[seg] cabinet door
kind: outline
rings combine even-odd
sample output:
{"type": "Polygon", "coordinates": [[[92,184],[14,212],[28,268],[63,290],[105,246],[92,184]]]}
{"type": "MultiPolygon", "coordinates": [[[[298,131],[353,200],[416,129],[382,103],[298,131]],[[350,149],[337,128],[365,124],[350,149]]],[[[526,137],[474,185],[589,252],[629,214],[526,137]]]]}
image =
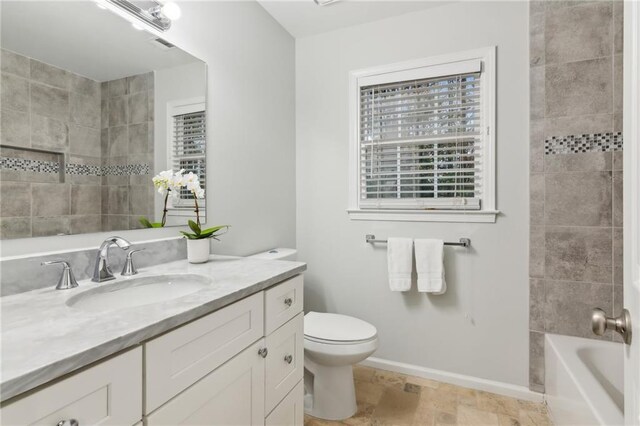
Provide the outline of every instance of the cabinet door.
{"type": "Polygon", "coordinates": [[[146,426],[167,425],[196,425],[200,426],[215,425],[264,425],[264,387],[265,359],[257,352],[265,346],[262,339],[255,344],[251,346],[161,407],[147,417],[146,426]]]}
{"type": "Polygon", "coordinates": [[[304,393],[303,382],[302,379],[284,399],[271,413],[265,420],[265,426],[302,426],[304,422],[304,393]]]}
{"type": "Polygon", "coordinates": [[[303,275],[298,275],[277,285],[265,291],[265,335],[268,335],[294,317],[303,310],[303,275]]]}
{"type": "Polygon", "coordinates": [[[276,406],[293,388],[303,378],[303,364],[304,352],[303,341],[304,337],[303,324],[303,312],[299,314],[266,338],[266,346],[268,350],[268,355],[266,359],[266,373],[265,377],[266,387],[265,415],[271,412],[276,406]]]}
{"type": "Polygon", "coordinates": [[[92,425],[132,425],[142,418],[142,349],[138,347],[73,375],[22,398],[3,407],[0,414],[3,425],[57,425],[60,421],[75,419],[81,426],[92,425]]]}
{"type": "Polygon", "coordinates": [[[183,390],[189,387],[263,336],[264,304],[262,291],[165,334],[146,343],[146,393],[145,414],[150,413],[183,390]]]}

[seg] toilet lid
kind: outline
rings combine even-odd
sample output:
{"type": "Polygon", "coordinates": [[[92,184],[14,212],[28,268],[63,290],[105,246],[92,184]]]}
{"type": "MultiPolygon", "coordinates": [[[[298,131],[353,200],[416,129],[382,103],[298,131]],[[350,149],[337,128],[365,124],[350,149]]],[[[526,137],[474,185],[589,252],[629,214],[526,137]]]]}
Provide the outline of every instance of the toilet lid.
{"type": "Polygon", "coordinates": [[[322,340],[335,341],[356,341],[369,340],[377,335],[377,331],[374,326],[362,320],[352,317],[344,315],[328,313],[308,312],[304,318],[304,334],[309,337],[322,340]]]}

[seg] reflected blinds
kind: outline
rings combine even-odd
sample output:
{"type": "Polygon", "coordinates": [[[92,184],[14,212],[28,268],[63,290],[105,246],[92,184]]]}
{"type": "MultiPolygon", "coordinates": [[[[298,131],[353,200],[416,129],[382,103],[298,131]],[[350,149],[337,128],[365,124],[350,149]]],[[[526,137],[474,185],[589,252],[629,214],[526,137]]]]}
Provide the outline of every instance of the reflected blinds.
{"type": "MultiPolygon", "coordinates": [[[[205,121],[206,115],[204,110],[195,112],[177,115],[173,117],[174,124],[173,147],[173,169],[176,170],[184,169],[186,173],[192,172],[200,177],[200,184],[202,188],[206,190],[205,186],[206,178],[205,156],[206,134],[205,121]]],[[[179,201],[174,202],[174,206],[188,206],[193,205],[193,196],[186,188],[182,188],[179,201]]]]}

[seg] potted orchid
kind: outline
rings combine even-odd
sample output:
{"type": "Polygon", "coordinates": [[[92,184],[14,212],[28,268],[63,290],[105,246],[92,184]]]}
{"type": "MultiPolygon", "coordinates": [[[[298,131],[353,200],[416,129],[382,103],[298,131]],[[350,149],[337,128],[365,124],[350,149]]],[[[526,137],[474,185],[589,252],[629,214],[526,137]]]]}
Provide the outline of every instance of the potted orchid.
{"type": "Polygon", "coordinates": [[[188,226],[192,232],[180,231],[187,239],[187,247],[188,259],[190,263],[202,263],[207,262],[210,254],[210,244],[209,239],[212,238],[217,240],[218,232],[224,229],[228,229],[229,225],[222,225],[204,229],[201,228],[200,211],[198,200],[204,199],[205,193],[204,189],[200,187],[199,177],[195,174],[191,172],[184,174],[184,169],[175,173],[171,169],[158,174],[153,178],[153,182],[159,193],[164,196],[164,204],[162,220],[160,223],[151,223],[145,218],[140,218],[140,222],[147,227],[162,227],[166,224],[167,206],[169,195],[177,199],[180,195],[180,191],[185,188],[192,194],[194,203],[195,221],[189,219],[188,226]]]}

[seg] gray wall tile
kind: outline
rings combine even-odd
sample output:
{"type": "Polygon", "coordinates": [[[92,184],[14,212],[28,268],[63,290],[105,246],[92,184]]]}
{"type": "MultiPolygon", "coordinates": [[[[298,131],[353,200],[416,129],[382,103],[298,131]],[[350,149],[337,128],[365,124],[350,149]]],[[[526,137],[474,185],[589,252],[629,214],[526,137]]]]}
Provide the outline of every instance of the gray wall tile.
{"type": "Polygon", "coordinates": [[[619,227],[623,227],[623,171],[617,171],[613,173],[613,199],[612,203],[613,207],[613,226],[619,227]]]}
{"type": "Polygon", "coordinates": [[[112,157],[125,156],[128,154],[128,131],[127,126],[120,126],[116,127],[109,127],[109,136],[108,157],[112,157]]]}
{"type": "MultiPolygon", "coordinates": [[[[544,212],[545,224],[549,225],[582,226],[611,226],[612,220],[611,192],[612,188],[612,179],[611,172],[588,172],[554,173],[545,175],[544,212]]],[[[531,193],[532,205],[538,195],[531,193]]]]}
{"type": "Polygon", "coordinates": [[[613,284],[617,286],[622,286],[624,283],[624,272],[623,267],[624,263],[623,248],[623,238],[624,240],[623,228],[613,228],[613,263],[614,267],[613,274],[613,284]]]}
{"type": "Polygon", "coordinates": [[[30,147],[30,118],[28,112],[7,109],[3,109],[1,114],[0,123],[1,128],[0,135],[0,143],[6,145],[24,147],[30,147]]]}
{"type": "Polygon", "coordinates": [[[101,83],[97,81],[75,74],[71,74],[70,79],[70,91],[86,96],[97,98],[101,98],[101,83]]]}
{"type": "MultiPolygon", "coordinates": [[[[65,215],[68,215],[70,211],[70,194],[69,185],[63,184],[34,183],[32,186],[32,204],[33,208],[32,213],[33,216],[49,217],[65,215]]],[[[34,237],[35,235],[35,222],[34,224],[34,237]]],[[[56,234],[47,234],[51,236],[56,234]]]]}
{"type": "Polygon", "coordinates": [[[67,71],[45,63],[32,59],[30,60],[30,76],[31,80],[61,89],[68,90],[70,85],[70,80],[71,74],[67,71]]]}
{"type": "Polygon", "coordinates": [[[0,49],[0,71],[14,74],[20,76],[24,78],[29,78],[30,74],[30,63],[29,58],[11,51],[4,49],[0,49]]]}
{"type": "Polygon", "coordinates": [[[529,43],[530,66],[544,65],[545,61],[545,37],[544,33],[545,19],[545,14],[543,10],[538,12],[531,12],[530,17],[530,27],[529,31],[530,37],[529,43]]]}
{"type": "Polygon", "coordinates": [[[618,170],[623,170],[623,152],[621,151],[617,151],[612,153],[613,161],[613,170],[617,171],[618,170]]]}
{"type": "MultiPolygon", "coordinates": [[[[73,215],[100,215],[102,211],[101,196],[101,186],[93,185],[71,185],[70,204],[70,213],[73,215]]],[[[97,226],[91,233],[100,228],[102,226],[97,226]]]]}
{"type": "Polygon", "coordinates": [[[58,152],[64,152],[68,150],[69,146],[69,130],[66,122],[47,117],[41,116],[33,113],[31,116],[32,121],[31,134],[31,139],[33,147],[48,150],[52,150],[58,152]]]}
{"type": "Polygon", "coordinates": [[[545,114],[545,67],[540,66],[530,68],[530,115],[531,119],[540,119],[544,118],[545,114]]]}
{"type": "Polygon", "coordinates": [[[101,142],[101,130],[94,128],[75,125],[70,125],[69,130],[70,152],[72,154],[94,157],[100,157],[102,149],[101,142]]]}
{"type": "Polygon", "coordinates": [[[113,80],[108,82],[109,97],[117,97],[122,96],[128,94],[128,86],[126,78],[121,78],[123,79],[113,80]]]}
{"type": "Polygon", "coordinates": [[[70,234],[70,225],[68,216],[60,216],[56,217],[34,217],[32,220],[32,236],[39,237],[57,235],[66,235],[70,234]]]}
{"type": "Polygon", "coordinates": [[[614,44],[614,54],[623,53],[623,35],[624,31],[623,18],[624,13],[623,9],[624,5],[624,2],[619,0],[613,0],[613,26],[614,38],[613,36],[614,44]]]}
{"type": "Polygon", "coordinates": [[[544,322],[545,294],[545,284],[543,279],[530,279],[530,291],[529,295],[530,301],[530,319],[529,328],[533,331],[544,332],[545,330],[544,322]]]}
{"type": "Polygon", "coordinates": [[[153,152],[153,146],[150,146],[149,142],[149,126],[146,121],[145,123],[129,125],[128,128],[129,143],[128,150],[130,154],[141,154],[153,152]]]}
{"type": "Polygon", "coordinates": [[[128,93],[131,94],[147,91],[149,85],[148,83],[151,77],[152,73],[147,73],[131,76],[126,78],[128,87],[128,93]]]}
{"type": "Polygon", "coordinates": [[[63,121],[67,121],[69,114],[69,94],[67,91],[35,83],[31,83],[31,110],[32,114],[38,114],[44,116],[49,117],[63,121]]]}
{"type": "Polygon", "coordinates": [[[585,115],[562,117],[550,117],[545,120],[545,138],[573,135],[577,135],[609,132],[613,131],[613,114],[596,114],[594,115],[585,115]]]}
{"type": "MultiPolygon", "coordinates": [[[[11,217],[9,218],[0,218],[0,239],[10,239],[31,237],[31,217],[11,217]]],[[[5,286],[4,282],[0,289],[5,286]]]]}
{"type": "Polygon", "coordinates": [[[623,89],[623,59],[622,55],[615,55],[613,58],[613,76],[614,92],[613,90],[614,98],[613,107],[614,113],[622,113],[623,109],[623,98],[624,94],[623,89]]]}
{"type": "Polygon", "coordinates": [[[546,14],[545,25],[545,58],[547,64],[572,62],[581,60],[597,58],[611,55],[613,44],[613,38],[611,21],[613,12],[611,2],[597,2],[576,7],[549,10],[546,14]]]}
{"type": "Polygon", "coordinates": [[[71,122],[82,126],[91,127],[95,129],[101,129],[101,103],[99,97],[95,96],[86,96],[75,93],[71,93],[70,98],[70,116],[71,122]]]}
{"type": "Polygon", "coordinates": [[[0,203],[0,217],[31,217],[31,186],[29,183],[0,181],[0,199],[2,199],[2,203],[0,203]]]}
{"type": "Polygon", "coordinates": [[[541,119],[530,121],[530,173],[537,173],[544,172],[544,163],[545,159],[544,150],[544,139],[545,120],[541,119]]]}
{"type": "MultiPolygon", "coordinates": [[[[107,210],[109,214],[129,214],[129,190],[128,186],[109,186],[107,210]]],[[[119,228],[122,229],[127,229],[125,228],[119,228]]]]}
{"type": "Polygon", "coordinates": [[[598,307],[608,312],[612,312],[613,304],[613,286],[609,285],[578,282],[546,280],[545,285],[545,328],[546,332],[589,338],[596,338],[591,329],[591,315],[592,309],[598,307]]]}
{"type": "Polygon", "coordinates": [[[612,75],[612,58],[603,58],[550,66],[546,66],[545,90],[546,116],[549,117],[612,113],[613,80],[612,75]]]}
{"type": "Polygon", "coordinates": [[[581,281],[611,284],[612,278],[612,234],[610,228],[575,227],[551,227],[547,226],[545,232],[545,275],[547,279],[581,281]]]}
{"type": "Polygon", "coordinates": [[[128,110],[129,106],[127,98],[124,96],[119,97],[113,97],[109,99],[109,103],[108,107],[109,111],[109,127],[118,126],[127,124],[128,116],[128,110]]]}
{"type": "Polygon", "coordinates": [[[149,114],[148,111],[148,103],[147,92],[140,92],[142,93],[133,94],[129,96],[129,105],[128,109],[129,117],[128,122],[132,124],[146,122],[148,121],[149,114]]]}
{"type": "Polygon", "coordinates": [[[529,378],[530,388],[540,392],[544,391],[545,368],[544,359],[544,348],[545,344],[544,339],[544,335],[545,334],[531,331],[529,334],[529,378]]]}
{"type": "Polygon", "coordinates": [[[71,216],[69,218],[70,233],[73,234],[92,233],[102,229],[102,219],[100,213],[95,215],[71,216]]]}
{"type": "Polygon", "coordinates": [[[530,224],[540,225],[545,223],[545,175],[541,173],[530,174],[530,224]]]}
{"type": "Polygon", "coordinates": [[[545,230],[544,226],[537,226],[531,225],[530,230],[529,264],[529,276],[532,277],[543,278],[545,275],[545,230]]]}
{"type": "Polygon", "coordinates": [[[585,171],[608,171],[612,170],[612,152],[591,152],[589,153],[550,155],[545,155],[545,170],[551,173],[585,171]]]}
{"type": "Polygon", "coordinates": [[[0,81],[0,100],[3,109],[8,108],[24,112],[28,111],[29,105],[29,85],[28,80],[6,73],[2,73],[0,81]]]}

